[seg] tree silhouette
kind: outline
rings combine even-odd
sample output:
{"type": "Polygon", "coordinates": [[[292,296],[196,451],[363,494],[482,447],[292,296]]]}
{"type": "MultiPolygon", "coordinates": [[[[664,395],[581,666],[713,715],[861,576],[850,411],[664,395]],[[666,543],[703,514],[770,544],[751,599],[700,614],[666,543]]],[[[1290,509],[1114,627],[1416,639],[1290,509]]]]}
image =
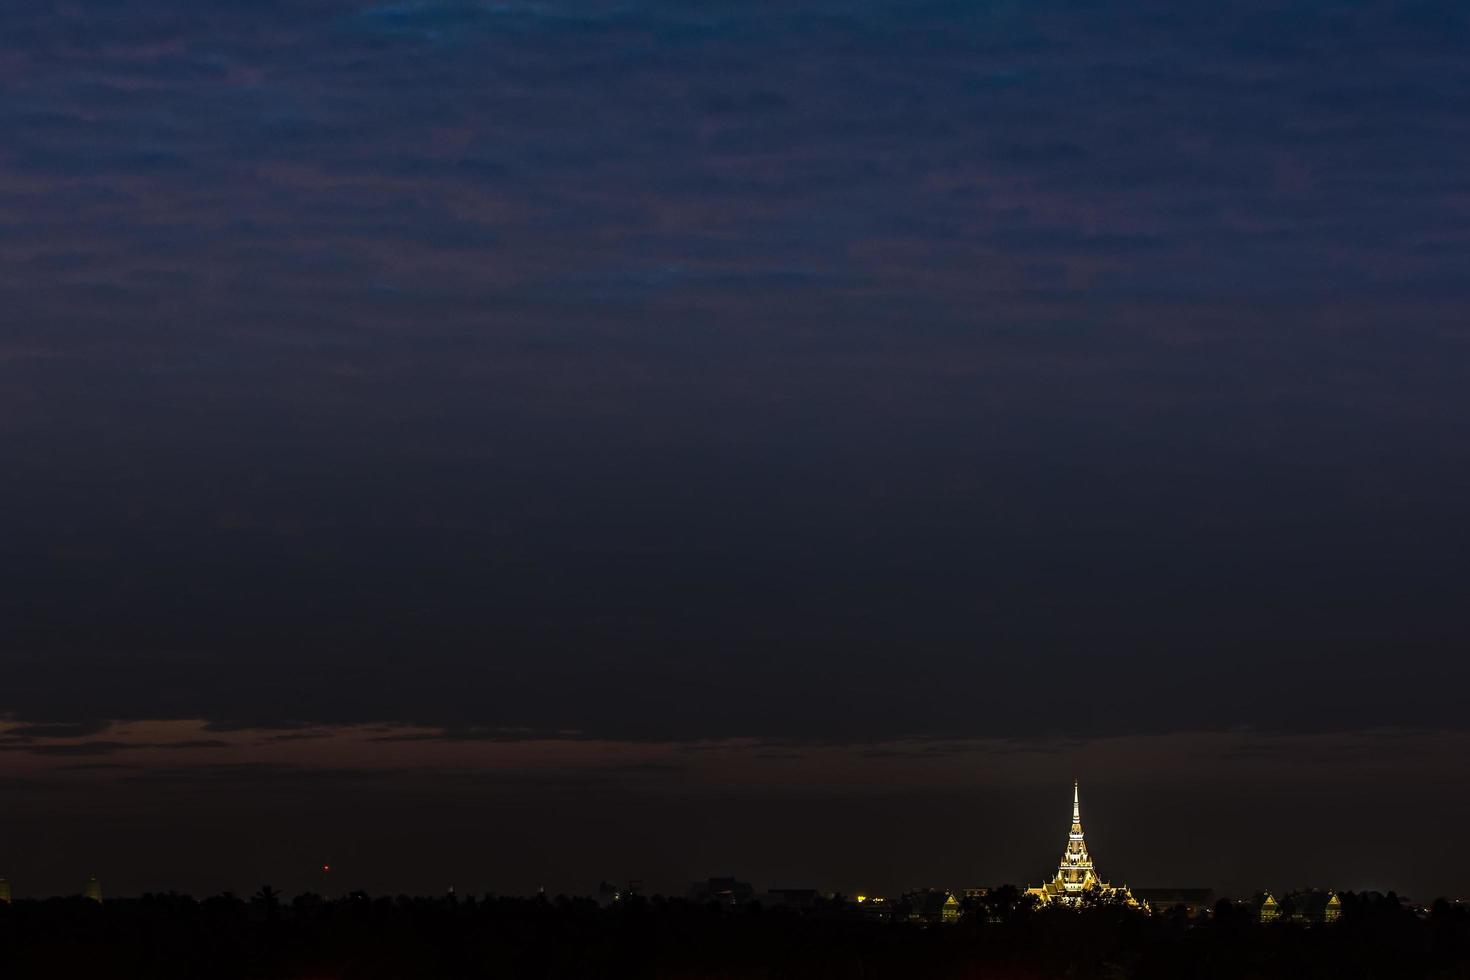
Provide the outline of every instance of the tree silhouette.
{"type": "Polygon", "coordinates": [[[1342,894],[1343,916],[1335,925],[1262,924],[1236,906],[1223,902],[1212,919],[1193,922],[1105,903],[1032,911],[1029,899],[1016,889],[997,889],[977,900],[962,925],[886,922],[860,913],[855,902],[816,904],[806,913],[722,907],[654,896],[601,908],[593,899],[484,897],[454,902],[445,897],[371,896],[361,893],[333,901],[305,893],[289,901],[267,885],[246,900],[226,894],[199,901],[173,893],[95,903],[79,897],[0,904],[0,976],[174,980],[333,976],[358,980],[516,978],[539,980],[630,977],[759,980],[863,976],[865,980],[1068,977],[1074,980],[1287,980],[1463,980],[1470,977],[1470,911],[1445,901],[1418,915],[1395,895],[1342,894]]]}
{"type": "Polygon", "coordinates": [[[270,911],[274,911],[280,908],[280,893],[269,885],[263,885],[260,889],[252,898],[252,903],[260,906],[270,911]]]}

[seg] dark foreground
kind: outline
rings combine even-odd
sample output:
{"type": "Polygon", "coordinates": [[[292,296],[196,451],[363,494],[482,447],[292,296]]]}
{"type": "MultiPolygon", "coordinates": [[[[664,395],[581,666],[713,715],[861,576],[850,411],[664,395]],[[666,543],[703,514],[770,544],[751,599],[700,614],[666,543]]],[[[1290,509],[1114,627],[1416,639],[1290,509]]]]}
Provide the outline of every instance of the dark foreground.
{"type": "Polygon", "coordinates": [[[603,909],[588,901],[489,898],[478,900],[352,897],[329,903],[308,895],[286,903],[267,890],[249,901],[227,896],[198,901],[173,894],[95,903],[77,898],[0,904],[0,977],[169,978],[602,978],[946,978],[1150,980],[1316,978],[1470,980],[1470,913],[1442,902],[1427,916],[1415,915],[1393,898],[1345,895],[1342,920],[1328,926],[1261,925],[1226,906],[1203,925],[1111,907],[1051,912],[977,908],[956,924],[925,926],[858,921],[832,910],[796,914],[756,908],[724,909],[653,899],[603,909]]]}

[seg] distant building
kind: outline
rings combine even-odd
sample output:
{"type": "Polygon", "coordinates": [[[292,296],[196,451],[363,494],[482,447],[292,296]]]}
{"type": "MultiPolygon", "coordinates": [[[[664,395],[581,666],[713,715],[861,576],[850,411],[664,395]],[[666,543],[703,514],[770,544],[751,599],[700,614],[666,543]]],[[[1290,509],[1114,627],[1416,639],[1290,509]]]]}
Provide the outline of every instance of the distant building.
{"type": "Polygon", "coordinates": [[[1269,923],[1277,921],[1280,916],[1280,905],[1270,892],[1260,892],[1241,903],[1258,923],[1269,923]]]}
{"type": "Polygon", "coordinates": [[[908,921],[930,924],[951,923],[959,921],[961,910],[961,904],[959,899],[954,893],[944,889],[927,889],[908,893],[902,896],[901,902],[907,909],[908,921]]]}
{"type": "Polygon", "coordinates": [[[859,895],[845,905],[845,913],[871,922],[886,923],[893,921],[897,912],[898,903],[889,901],[882,897],[872,897],[864,895],[859,895]]]}
{"type": "Polygon", "coordinates": [[[747,904],[754,899],[754,888],[750,884],[739,881],[732,877],[709,878],[704,882],[697,882],[690,885],[685,897],[691,902],[702,903],[714,902],[726,906],[737,906],[747,904]]]}
{"type": "Polygon", "coordinates": [[[1078,784],[1074,781],[1074,798],[1069,838],[1056,875],[1052,880],[1026,890],[1026,894],[1034,896],[1040,905],[1055,904],[1078,906],[1089,900],[1120,901],[1130,905],[1137,904],[1126,886],[1112,886],[1098,876],[1086,847],[1080,816],[1080,801],[1078,784]]]}
{"type": "Polygon", "coordinates": [[[6,878],[0,877],[0,902],[9,903],[12,901],[12,891],[10,881],[6,878]]]}
{"type": "Polygon", "coordinates": [[[94,874],[89,876],[88,880],[85,885],[83,893],[84,897],[93,901],[100,903],[103,901],[102,889],[97,876],[94,874]]]}
{"type": "Polygon", "coordinates": [[[831,897],[815,889],[805,888],[775,888],[767,891],[761,898],[761,905],[770,908],[781,908],[805,912],[821,906],[831,897]]]}
{"type": "Polygon", "coordinates": [[[1175,889],[1132,889],[1131,893],[1137,902],[1156,915],[1181,911],[1188,919],[1201,919],[1211,916],[1216,900],[1216,894],[1211,888],[1179,888],[1175,889]]]}
{"type": "Polygon", "coordinates": [[[605,880],[599,883],[596,898],[600,906],[607,907],[626,901],[641,894],[643,885],[641,880],[631,879],[621,888],[605,880]]]}
{"type": "Polygon", "coordinates": [[[1324,924],[1335,922],[1341,915],[1341,903],[1339,897],[1333,891],[1304,890],[1286,895],[1281,903],[1281,914],[1286,921],[1309,924],[1324,924]]]}

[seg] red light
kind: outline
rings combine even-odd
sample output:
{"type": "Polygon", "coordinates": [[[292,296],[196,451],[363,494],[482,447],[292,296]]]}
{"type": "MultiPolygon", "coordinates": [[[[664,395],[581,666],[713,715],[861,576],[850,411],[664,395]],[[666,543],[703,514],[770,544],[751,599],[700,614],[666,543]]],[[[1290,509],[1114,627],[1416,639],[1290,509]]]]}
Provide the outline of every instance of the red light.
{"type": "Polygon", "coordinates": [[[325,864],[321,867],[323,872],[328,872],[331,870],[330,865],[325,864]]]}

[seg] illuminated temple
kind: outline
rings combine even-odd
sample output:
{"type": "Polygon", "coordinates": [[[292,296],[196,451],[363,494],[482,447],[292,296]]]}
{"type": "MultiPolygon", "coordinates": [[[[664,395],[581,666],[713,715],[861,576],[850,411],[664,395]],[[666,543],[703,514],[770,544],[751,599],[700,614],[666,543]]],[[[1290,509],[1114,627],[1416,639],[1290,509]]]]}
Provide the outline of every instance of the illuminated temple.
{"type": "Polygon", "coordinates": [[[1087,901],[1119,901],[1131,905],[1137,904],[1126,886],[1112,886],[1098,876],[1086,846],[1080,819],[1080,803],[1078,785],[1075,781],[1071,825],[1067,844],[1056,875],[1053,879],[1039,886],[1028,888],[1026,894],[1035,896],[1040,904],[1080,905],[1087,901]]]}

